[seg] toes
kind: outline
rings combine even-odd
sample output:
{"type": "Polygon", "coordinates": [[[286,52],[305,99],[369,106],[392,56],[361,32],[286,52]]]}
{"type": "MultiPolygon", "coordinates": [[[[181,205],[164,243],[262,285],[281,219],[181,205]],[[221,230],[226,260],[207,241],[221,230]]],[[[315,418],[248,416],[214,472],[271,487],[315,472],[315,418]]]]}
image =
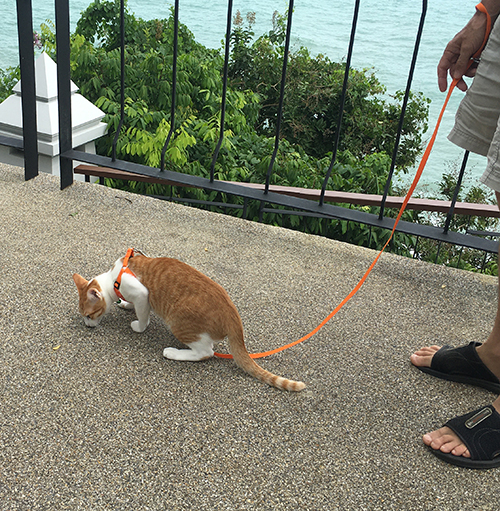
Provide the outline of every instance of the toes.
{"type": "MultiPolygon", "coordinates": [[[[444,445],[448,444],[453,441],[454,438],[458,440],[458,439],[449,428],[444,427],[434,431],[428,433],[423,436],[423,440],[426,445],[435,449],[441,449],[444,445]]],[[[457,446],[453,445],[450,450],[457,446]]]]}
{"type": "Polygon", "coordinates": [[[412,364],[418,367],[430,367],[432,361],[432,357],[440,348],[434,345],[429,347],[424,347],[418,350],[410,356],[410,360],[412,364]]]}
{"type": "Polygon", "coordinates": [[[460,440],[456,436],[452,435],[445,435],[437,439],[436,439],[430,443],[430,447],[436,450],[441,450],[442,452],[449,453],[455,449],[459,449],[462,444],[460,440]]]}
{"type": "Polygon", "coordinates": [[[428,446],[435,450],[439,450],[444,453],[450,453],[456,456],[470,457],[470,454],[467,448],[460,439],[452,430],[445,426],[435,431],[428,433],[423,436],[423,442],[428,446]]]}
{"type": "Polygon", "coordinates": [[[431,354],[421,354],[421,352],[416,352],[410,356],[410,360],[412,364],[418,367],[430,367],[432,360],[433,355],[431,354]]]}
{"type": "Polygon", "coordinates": [[[465,457],[470,458],[470,454],[468,450],[465,446],[465,445],[462,444],[458,446],[451,450],[451,454],[455,455],[456,456],[461,456],[465,457]]]}
{"type": "Polygon", "coordinates": [[[434,345],[432,346],[423,347],[416,351],[415,354],[422,356],[434,355],[440,348],[439,346],[434,345]]]}

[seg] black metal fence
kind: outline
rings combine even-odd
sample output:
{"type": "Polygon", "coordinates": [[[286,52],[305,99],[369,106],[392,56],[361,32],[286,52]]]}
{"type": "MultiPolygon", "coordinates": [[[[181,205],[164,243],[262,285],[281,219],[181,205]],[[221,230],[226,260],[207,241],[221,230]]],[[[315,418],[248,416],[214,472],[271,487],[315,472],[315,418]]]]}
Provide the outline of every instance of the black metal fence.
{"type": "MultiPolygon", "coordinates": [[[[285,85],[291,29],[294,9],[294,0],[289,0],[286,37],[274,148],[263,189],[259,190],[214,179],[214,169],[224,135],[224,124],[233,2],[228,0],[223,77],[223,98],[221,108],[220,137],[213,154],[210,178],[204,178],[164,169],[164,156],[172,135],[175,117],[177,46],[177,31],[179,20],[179,0],[174,1],[174,35],[172,81],[171,127],[163,149],[160,169],[116,159],[116,144],[119,130],[114,141],[113,154],[111,158],[74,150],[72,144],[70,85],[70,41],[69,0],[55,0],[59,110],[61,189],[73,183],[73,160],[173,182],[187,186],[239,196],[245,199],[258,201],[263,212],[270,203],[281,208],[284,214],[291,211],[296,215],[313,216],[359,223],[390,230],[394,225],[394,220],[384,215],[386,201],[393,176],[400,138],[427,10],[427,0],[422,0],[419,26],[415,35],[415,44],[399,121],[399,127],[379,214],[324,203],[327,184],[336,160],[341,129],[337,129],[330,166],[326,171],[319,199],[314,201],[271,192],[269,185],[280,143],[280,130],[285,104],[285,85]]],[[[25,169],[25,176],[28,180],[38,174],[38,163],[35,91],[32,14],[31,0],[17,0],[17,5],[23,112],[25,169]]],[[[400,221],[396,231],[413,236],[433,239],[442,242],[480,250],[486,253],[497,252],[497,242],[482,236],[453,232],[449,227],[467,161],[467,152],[459,176],[455,197],[451,204],[444,227],[400,221]]],[[[337,127],[342,125],[343,109],[359,11],[360,0],[354,0],[352,27],[347,53],[341,103],[338,114],[337,127]]],[[[124,1],[121,0],[121,39],[122,65],[121,104],[123,121],[124,101],[124,1]]],[[[0,144],[20,148],[20,142],[6,137],[0,137],[0,144]]]]}

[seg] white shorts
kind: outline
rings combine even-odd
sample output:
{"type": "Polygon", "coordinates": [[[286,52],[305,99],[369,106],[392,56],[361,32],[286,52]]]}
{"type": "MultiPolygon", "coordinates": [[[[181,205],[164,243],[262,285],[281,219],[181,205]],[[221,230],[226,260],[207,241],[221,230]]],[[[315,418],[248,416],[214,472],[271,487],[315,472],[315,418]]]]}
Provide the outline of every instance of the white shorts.
{"type": "Polygon", "coordinates": [[[478,67],[476,75],[457,111],[454,127],[449,136],[449,140],[462,148],[487,157],[487,167],[481,178],[482,182],[494,190],[500,192],[500,49],[500,20],[493,27],[487,44],[481,55],[481,60],[478,67]]]}

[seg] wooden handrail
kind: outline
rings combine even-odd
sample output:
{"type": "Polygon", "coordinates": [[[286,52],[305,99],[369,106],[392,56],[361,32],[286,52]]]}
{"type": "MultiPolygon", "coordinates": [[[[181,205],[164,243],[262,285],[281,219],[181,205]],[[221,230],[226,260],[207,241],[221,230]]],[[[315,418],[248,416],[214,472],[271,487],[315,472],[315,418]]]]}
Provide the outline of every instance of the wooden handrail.
{"type": "MultiPolygon", "coordinates": [[[[84,175],[116,179],[138,181],[177,186],[185,186],[175,182],[108,168],[82,164],[73,169],[75,173],[84,175]]],[[[354,204],[361,206],[380,206],[382,201],[382,195],[367,194],[326,190],[324,198],[325,202],[354,204]]],[[[459,215],[491,217],[500,218],[500,211],[497,205],[457,202],[454,209],[454,214],[459,215]]],[[[411,198],[406,209],[447,213],[451,205],[451,201],[411,198]]],[[[319,190],[274,185],[270,185],[269,191],[277,193],[315,201],[319,199],[321,191],[319,190]]],[[[389,196],[386,199],[385,208],[400,208],[405,197],[389,196]]],[[[264,184],[238,182],[241,186],[264,190],[264,184]]]]}

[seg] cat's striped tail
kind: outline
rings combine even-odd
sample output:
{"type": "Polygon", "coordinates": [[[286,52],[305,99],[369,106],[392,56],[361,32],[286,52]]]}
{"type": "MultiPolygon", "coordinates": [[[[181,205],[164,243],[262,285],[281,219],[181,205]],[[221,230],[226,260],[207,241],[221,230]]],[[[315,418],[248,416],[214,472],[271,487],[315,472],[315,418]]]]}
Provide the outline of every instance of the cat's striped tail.
{"type": "Polygon", "coordinates": [[[228,333],[229,348],[234,360],[239,367],[246,372],[261,381],[277,388],[292,391],[302,391],[306,386],[303,382],[291,380],[275,375],[259,366],[250,356],[244,344],[243,328],[241,322],[228,333]]]}

